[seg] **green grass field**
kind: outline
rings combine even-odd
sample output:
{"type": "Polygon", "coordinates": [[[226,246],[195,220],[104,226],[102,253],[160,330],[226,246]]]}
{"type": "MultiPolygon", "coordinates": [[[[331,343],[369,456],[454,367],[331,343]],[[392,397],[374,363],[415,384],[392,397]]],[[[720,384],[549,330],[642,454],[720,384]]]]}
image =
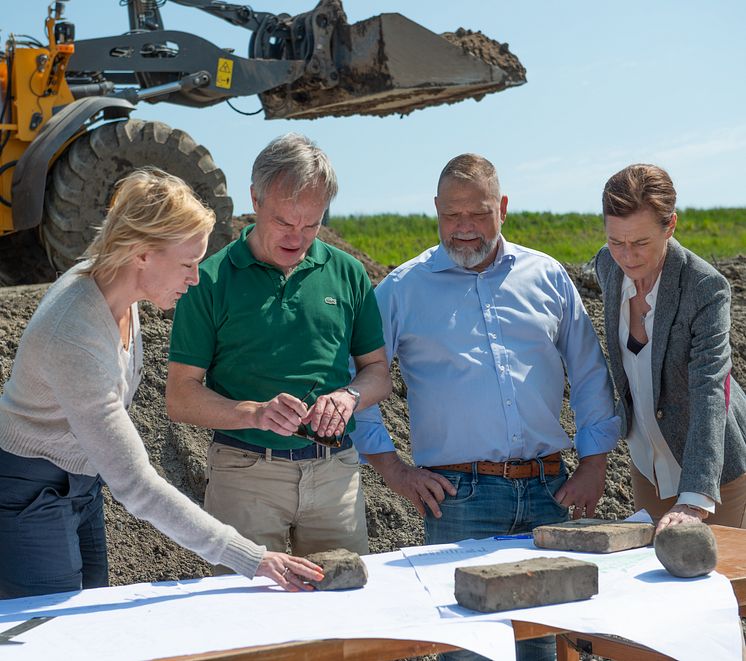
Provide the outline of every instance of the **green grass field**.
{"type": "MultiPolygon", "coordinates": [[[[509,240],[547,253],[564,263],[581,263],[589,260],[606,240],[600,215],[571,213],[563,214],[520,212],[509,214],[502,231],[509,240]]],[[[331,217],[330,224],[345,240],[383,265],[398,265],[438,242],[436,218],[422,215],[407,215],[382,214],[367,216],[331,217]]],[[[723,258],[746,253],[746,208],[687,209],[678,211],[679,219],[675,236],[683,245],[708,260],[723,258]]]]}

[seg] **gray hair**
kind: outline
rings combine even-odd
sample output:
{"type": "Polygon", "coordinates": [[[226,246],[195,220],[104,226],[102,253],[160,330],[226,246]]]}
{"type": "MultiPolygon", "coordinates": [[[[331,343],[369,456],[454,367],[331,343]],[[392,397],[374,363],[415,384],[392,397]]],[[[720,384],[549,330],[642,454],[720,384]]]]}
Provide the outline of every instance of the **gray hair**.
{"type": "Polygon", "coordinates": [[[335,197],[338,191],[338,184],[336,175],[328,157],[315,143],[305,136],[294,133],[288,133],[273,140],[258,154],[252,169],[252,185],[260,204],[273,183],[277,182],[290,193],[290,197],[295,197],[308,187],[319,187],[324,194],[327,204],[335,197]]]}
{"type": "Polygon", "coordinates": [[[472,182],[476,181],[487,182],[494,191],[496,198],[500,199],[501,196],[500,185],[496,169],[490,161],[479,155],[471,153],[467,153],[455,157],[448,162],[441,172],[438,182],[438,191],[443,180],[447,178],[454,178],[472,182]]]}

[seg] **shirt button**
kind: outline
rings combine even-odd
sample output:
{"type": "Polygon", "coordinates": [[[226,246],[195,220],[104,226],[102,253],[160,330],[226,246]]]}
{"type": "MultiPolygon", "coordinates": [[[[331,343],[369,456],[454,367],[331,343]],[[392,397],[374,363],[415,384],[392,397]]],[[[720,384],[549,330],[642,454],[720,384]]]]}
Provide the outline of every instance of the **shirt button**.
{"type": "Polygon", "coordinates": [[[504,372],[505,368],[503,365],[500,365],[499,368],[500,372],[504,372]]]}
{"type": "Polygon", "coordinates": [[[658,420],[663,419],[664,415],[663,411],[662,409],[658,409],[656,412],[656,417],[658,420]]]}
{"type": "Polygon", "coordinates": [[[509,406],[513,405],[512,404],[512,402],[509,398],[507,401],[506,399],[506,404],[509,406]]]}
{"type": "Polygon", "coordinates": [[[517,434],[516,436],[515,433],[512,437],[513,442],[517,442],[518,440],[517,434]]]}

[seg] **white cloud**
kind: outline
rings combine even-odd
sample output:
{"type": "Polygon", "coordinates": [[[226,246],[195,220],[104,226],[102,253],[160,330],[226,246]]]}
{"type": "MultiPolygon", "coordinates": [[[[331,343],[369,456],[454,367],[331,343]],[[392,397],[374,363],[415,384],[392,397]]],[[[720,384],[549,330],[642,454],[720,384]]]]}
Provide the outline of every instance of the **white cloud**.
{"type": "Polygon", "coordinates": [[[682,206],[743,206],[746,202],[746,195],[741,180],[746,170],[746,125],[737,125],[721,129],[692,132],[662,141],[649,147],[633,144],[605,151],[594,145],[593,152],[585,152],[579,158],[554,156],[525,161],[503,169],[504,186],[514,209],[592,212],[598,212],[600,208],[600,196],[604,183],[611,174],[632,163],[643,162],[655,163],[667,169],[674,180],[682,206]]]}
{"type": "Polygon", "coordinates": [[[700,162],[704,159],[728,153],[737,152],[746,150],[746,126],[735,126],[708,133],[692,134],[667,145],[663,145],[651,152],[655,162],[660,162],[681,164],[691,162],[700,162]]]}

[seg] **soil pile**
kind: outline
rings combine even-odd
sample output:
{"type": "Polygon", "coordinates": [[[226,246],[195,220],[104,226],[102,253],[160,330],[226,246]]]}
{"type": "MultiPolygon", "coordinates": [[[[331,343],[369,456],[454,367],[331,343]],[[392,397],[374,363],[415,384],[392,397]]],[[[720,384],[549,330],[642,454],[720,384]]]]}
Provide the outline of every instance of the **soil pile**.
{"type": "Polygon", "coordinates": [[[525,82],[526,69],[514,54],[510,52],[508,43],[501,43],[486,36],[480,31],[474,31],[460,27],[454,32],[447,32],[440,35],[453,44],[460,47],[465,53],[473,56],[487,63],[501,68],[510,82],[517,83],[525,82]]]}
{"type": "MultiPolygon", "coordinates": [[[[141,307],[145,362],[143,379],[131,410],[132,417],[145,443],[153,464],[162,475],[200,504],[205,486],[204,470],[210,431],[170,422],[166,414],[164,396],[171,317],[146,304],[141,307]]],[[[147,524],[132,517],[107,495],[106,512],[111,584],[192,578],[209,575],[209,566],[193,554],[181,548],[147,524]]],[[[423,542],[422,522],[413,507],[389,490],[368,466],[362,468],[371,552],[382,552],[423,542]]],[[[46,288],[41,285],[0,288],[0,390],[9,376],[19,339],[46,288]]],[[[731,282],[733,294],[731,340],[734,351],[734,377],[746,385],[746,256],[715,264],[731,282]]],[[[605,494],[599,505],[598,516],[608,519],[623,518],[632,512],[628,453],[624,446],[610,455],[605,494]]],[[[394,393],[382,406],[384,419],[401,453],[409,457],[408,424],[405,387],[394,364],[394,393]]],[[[580,267],[569,267],[598,333],[603,337],[601,297],[599,292],[580,267]]],[[[375,283],[383,277],[388,270],[343,242],[331,229],[323,228],[321,237],[362,259],[375,283]]],[[[572,415],[566,406],[561,419],[569,433],[573,432],[572,415]]],[[[22,280],[15,273],[6,282],[32,281],[27,272],[22,280]]],[[[567,459],[572,467],[576,462],[573,452],[567,452],[567,459]]],[[[49,274],[46,269],[37,267],[40,277],[49,274]]]]}

